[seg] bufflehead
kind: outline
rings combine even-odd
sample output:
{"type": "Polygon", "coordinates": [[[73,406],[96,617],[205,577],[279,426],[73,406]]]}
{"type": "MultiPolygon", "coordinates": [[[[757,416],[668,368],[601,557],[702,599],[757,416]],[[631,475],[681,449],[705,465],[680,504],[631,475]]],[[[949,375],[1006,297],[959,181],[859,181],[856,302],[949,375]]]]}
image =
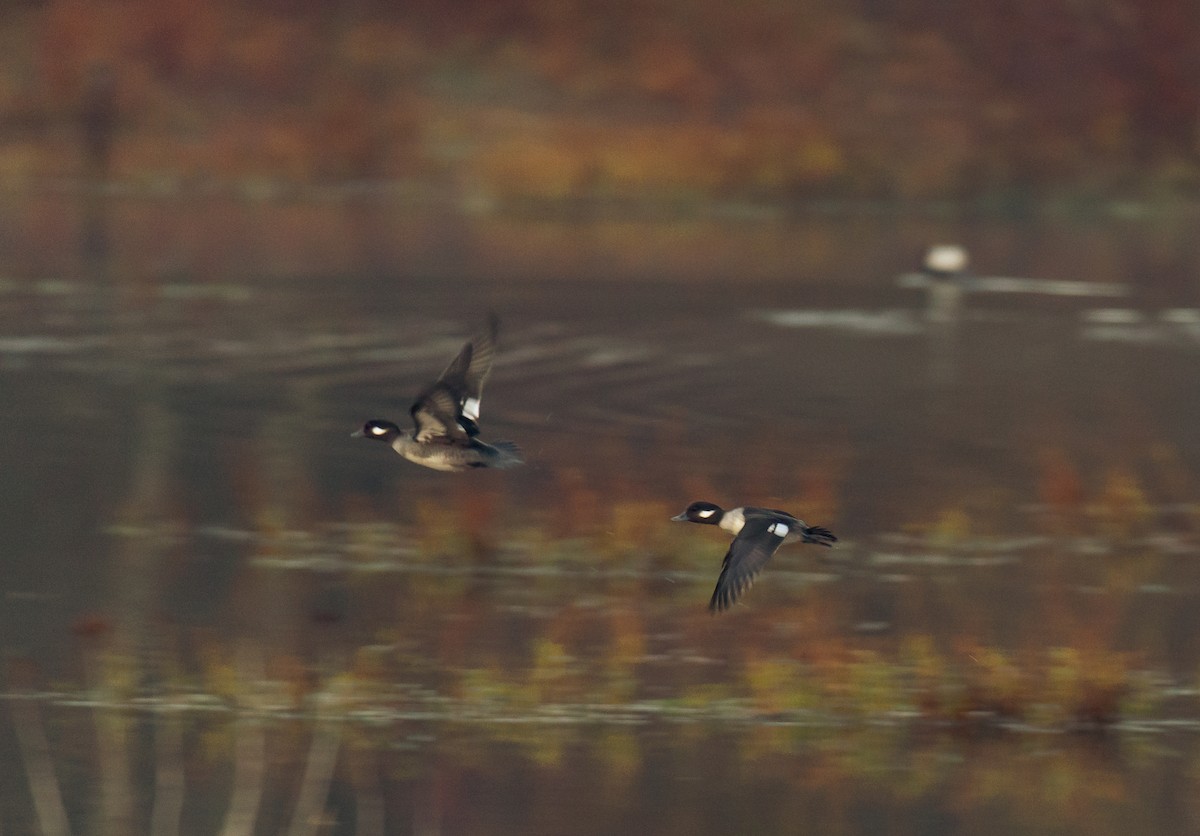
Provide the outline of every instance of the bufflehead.
{"type": "Polygon", "coordinates": [[[474,468],[507,468],[522,464],[520,449],[515,443],[507,441],[486,443],[478,439],[480,407],[483,386],[490,371],[496,349],[498,321],[493,314],[488,321],[486,331],[467,342],[435,382],[422,391],[410,409],[414,430],[403,430],[390,420],[372,419],[352,435],[386,442],[400,455],[412,462],[436,470],[454,472],[474,468]]]}
{"type": "Polygon", "coordinates": [[[839,538],[823,527],[811,526],[783,511],[753,507],[741,507],[725,510],[710,502],[698,501],[692,503],[672,520],[717,526],[733,534],[734,538],[724,558],[721,572],[708,607],[715,613],[729,608],[751,584],[781,544],[787,541],[797,541],[830,547],[839,538]]]}

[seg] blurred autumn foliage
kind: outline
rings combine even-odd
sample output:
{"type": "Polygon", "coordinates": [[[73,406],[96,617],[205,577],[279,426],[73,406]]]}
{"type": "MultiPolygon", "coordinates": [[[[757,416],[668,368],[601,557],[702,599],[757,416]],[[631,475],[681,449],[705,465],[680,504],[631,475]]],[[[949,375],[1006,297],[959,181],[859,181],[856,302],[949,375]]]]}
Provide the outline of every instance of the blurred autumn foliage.
{"type": "Polygon", "coordinates": [[[167,189],[229,178],[309,183],[411,179],[477,207],[586,200],[593,203],[739,201],[972,199],[1003,205],[1063,195],[1082,199],[1192,197],[1200,184],[1200,8],[1191,0],[1008,0],[832,2],[681,2],[677,0],[461,0],[454,2],[175,0],[23,0],[0,11],[0,39],[7,58],[0,70],[0,182],[13,186],[80,171],[80,121],[96,77],[110,78],[115,115],[111,175],[167,189]]]}

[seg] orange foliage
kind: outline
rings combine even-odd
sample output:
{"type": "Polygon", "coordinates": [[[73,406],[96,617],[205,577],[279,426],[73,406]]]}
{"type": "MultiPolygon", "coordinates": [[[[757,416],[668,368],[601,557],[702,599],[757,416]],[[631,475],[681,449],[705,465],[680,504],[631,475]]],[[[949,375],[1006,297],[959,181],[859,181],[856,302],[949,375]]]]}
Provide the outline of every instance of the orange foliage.
{"type": "Polygon", "coordinates": [[[255,20],[226,44],[228,67],[231,77],[257,94],[286,100],[303,96],[309,91],[311,79],[320,53],[321,37],[316,26],[298,20],[268,18],[255,20]]]}
{"type": "Polygon", "coordinates": [[[1070,515],[1078,514],[1083,498],[1083,485],[1079,473],[1061,448],[1045,448],[1039,452],[1038,461],[1039,465],[1038,492],[1040,501],[1057,517],[1060,525],[1065,524],[1070,515]]]}
{"type": "MultiPolygon", "coordinates": [[[[1018,0],[1013,14],[942,15],[930,2],[918,2],[886,22],[833,4],[690,4],[684,17],[678,3],[659,0],[617,10],[588,2],[477,4],[448,20],[444,10],[428,4],[373,4],[369,10],[315,3],[287,4],[287,11],[230,1],[140,3],[133,0],[52,0],[39,12],[0,19],[0,41],[33,42],[31,93],[38,105],[58,114],[74,112],[92,71],[108,67],[116,79],[124,143],[152,125],[168,151],[187,136],[200,153],[174,161],[172,174],[185,180],[199,167],[213,174],[307,180],[381,175],[392,142],[405,144],[400,172],[437,178],[448,160],[476,194],[501,201],[650,200],[745,198],[790,202],[817,196],[927,198],[963,197],[994,189],[1128,188],[1130,166],[1159,171],[1157,183],[1181,190],[1200,180],[1192,152],[1200,115],[1200,82],[1188,69],[1198,43],[1175,26],[1179,4],[1161,0],[1130,16],[1115,12],[1072,19],[1069,42],[1092,45],[1063,52],[1061,13],[1030,0],[1018,0]],[[420,115],[396,118],[393,101],[420,115]]],[[[142,155],[118,155],[119,174],[136,173],[142,155]]],[[[43,146],[52,169],[70,170],[60,151],[43,146]]]]}
{"type": "Polygon", "coordinates": [[[575,195],[586,176],[588,162],[558,143],[537,137],[532,131],[528,137],[512,139],[481,150],[474,166],[475,175],[484,190],[499,198],[533,198],[545,200],[561,200],[575,195]]]}

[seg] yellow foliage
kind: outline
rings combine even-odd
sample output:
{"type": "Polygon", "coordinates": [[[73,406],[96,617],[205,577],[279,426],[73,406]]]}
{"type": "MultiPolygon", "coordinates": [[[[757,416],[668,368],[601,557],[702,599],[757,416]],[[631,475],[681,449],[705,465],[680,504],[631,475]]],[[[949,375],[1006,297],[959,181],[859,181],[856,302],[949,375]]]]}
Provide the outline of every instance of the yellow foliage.
{"type": "Polygon", "coordinates": [[[687,687],[680,693],[680,702],[684,707],[694,709],[702,709],[721,702],[731,699],[734,694],[728,684],[706,683],[687,687]]]}
{"type": "Polygon", "coordinates": [[[611,619],[611,627],[613,635],[613,645],[611,649],[611,656],[614,661],[627,665],[634,665],[646,654],[646,642],[643,622],[632,610],[624,609],[614,613],[611,619]]]}
{"type": "Polygon", "coordinates": [[[108,652],[101,657],[100,685],[107,693],[119,698],[130,696],[136,691],[141,674],[140,667],[137,659],[133,654],[118,652],[108,652]]]}
{"type": "Polygon", "coordinates": [[[858,650],[849,664],[849,675],[851,708],[858,713],[869,715],[878,715],[900,708],[903,701],[900,683],[895,666],[872,650],[858,650]]]}
{"type": "Polygon", "coordinates": [[[1097,500],[1097,511],[1103,528],[1107,536],[1119,539],[1128,537],[1141,528],[1153,517],[1153,511],[1140,482],[1136,474],[1126,468],[1114,467],[1108,471],[1101,493],[1097,500]]]}
{"type": "Polygon", "coordinates": [[[798,699],[802,689],[797,688],[798,676],[798,665],[790,660],[771,658],[747,660],[745,670],[746,681],[757,708],[767,712],[780,712],[798,707],[798,699]]]}
{"type": "Polygon", "coordinates": [[[529,674],[529,684],[536,695],[537,701],[541,703],[560,701],[566,697],[573,677],[575,660],[567,651],[564,645],[544,637],[539,637],[533,644],[533,658],[529,674]]]}
{"type": "Polygon", "coordinates": [[[613,778],[619,786],[618,791],[638,776],[642,763],[642,755],[637,736],[625,728],[609,726],[603,730],[601,739],[597,745],[596,750],[606,767],[606,776],[613,778]]]}
{"type": "Polygon", "coordinates": [[[539,728],[538,732],[526,741],[534,763],[544,767],[558,767],[561,763],[568,736],[572,731],[562,725],[539,728]]]}
{"type": "Polygon", "coordinates": [[[481,149],[473,161],[472,169],[479,186],[487,193],[500,200],[517,199],[561,200],[575,195],[586,176],[588,161],[559,142],[533,134],[510,138],[481,149]]]}
{"type": "Polygon", "coordinates": [[[936,680],[941,677],[945,666],[944,661],[938,653],[934,644],[933,637],[928,634],[921,633],[906,635],[902,642],[900,654],[912,668],[915,675],[919,680],[936,680]]]}
{"type": "Polygon", "coordinates": [[[619,501],[612,503],[610,512],[611,522],[610,530],[604,535],[611,548],[615,551],[649,547],[661,538],[667,529],[667,522],[672,515],[666,502],[636,501],[619,501]]]}
{"type": "Polygon", "coordinates": [[[205,686],[210,693],[234,702],[240,694],[239,681],[236,669],[233,665],[222,661],[212,660],[205,672],[205,686]]]}
{"type": "Polygon", "coordinates": [[[1023,672],[1003,651],[995,648],[979,648],[974,658],[978,667],[976,685],[989,706],[1005,714],[1014,715],[1022,712],[1027,701],[1027,691],[1026,678],[1023,672]]]}
{"type": "Polygon", "coordinates": [[[1046,670],[1045,696],[1048,702],[1061,709],[1078,704],[1081,695],[1082,667],[1081,654],[1077,649],[1069,647],[1050,648],[1048,666],[1046,670]]]}
{"type": "Polygon", "coordinates": [[[971,530],[970,520],[966,512],[961,509],[947,509],[942,511],[937,520],[930,526],[929,535],[930,539],[943,545],[948,545],[965,540],[970,536],[971,530]]]}
{"type": "Polygon", "coordinates": [[[797,177],[805,181],[817,181],[830,179],[843,173],[846,167],[846,162],[843,150],[828,137],[814,137],[799,144],[794,165],[794,172],[797,177]]]}

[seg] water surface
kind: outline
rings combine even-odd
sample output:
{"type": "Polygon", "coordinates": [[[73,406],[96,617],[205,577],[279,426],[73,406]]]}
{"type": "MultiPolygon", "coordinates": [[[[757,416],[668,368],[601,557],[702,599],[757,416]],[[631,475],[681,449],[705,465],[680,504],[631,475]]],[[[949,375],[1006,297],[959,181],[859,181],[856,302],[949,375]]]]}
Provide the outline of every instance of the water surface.
{"type": "Polygon", "coordinates": [[[1001,274],[1127,283],[1128,299],[972,294],[956,327],[930,328],[921,292],[896,287],[904,255],[941,231],[935,222],[815,221],[630,231],[526,222],[410,236],[417,259],[391,271],[156,272],[117,247],[101,273],[27,270],[0,294],[1,494],[5,564],[0,622],[7,660],[0,821],[11,832],[225,832],[440,833],[505,832],[1188,833],[1197,829],[1197,517],[1198,415],[1193,247],[1143,228],[969,227],[974,251],[1001,274]],[[398,417],[490,308],[503,317],[502,348],[484,402],[485,435],[519,441],[529,462],[520,470],[449,475],[422,470],[348,434],[368,417],[398,417]],[[837,550],[787,547],[733,612],[712,618],[705,608],[727,542],[721,533],[666,521],[694,498],[786,508],[841,535],[837,550]],[[755,254],[744,275],[722,260],[695,272],[612,261],[628,240],[755,254]],[[540,240],[564,259],[522,275],[520,247],[540,240]],[[463,235],[475,243],[459,261],[443,257],[463,235]],[[1078,245],[1104,241],[1104,259],[1078,245]]]}

